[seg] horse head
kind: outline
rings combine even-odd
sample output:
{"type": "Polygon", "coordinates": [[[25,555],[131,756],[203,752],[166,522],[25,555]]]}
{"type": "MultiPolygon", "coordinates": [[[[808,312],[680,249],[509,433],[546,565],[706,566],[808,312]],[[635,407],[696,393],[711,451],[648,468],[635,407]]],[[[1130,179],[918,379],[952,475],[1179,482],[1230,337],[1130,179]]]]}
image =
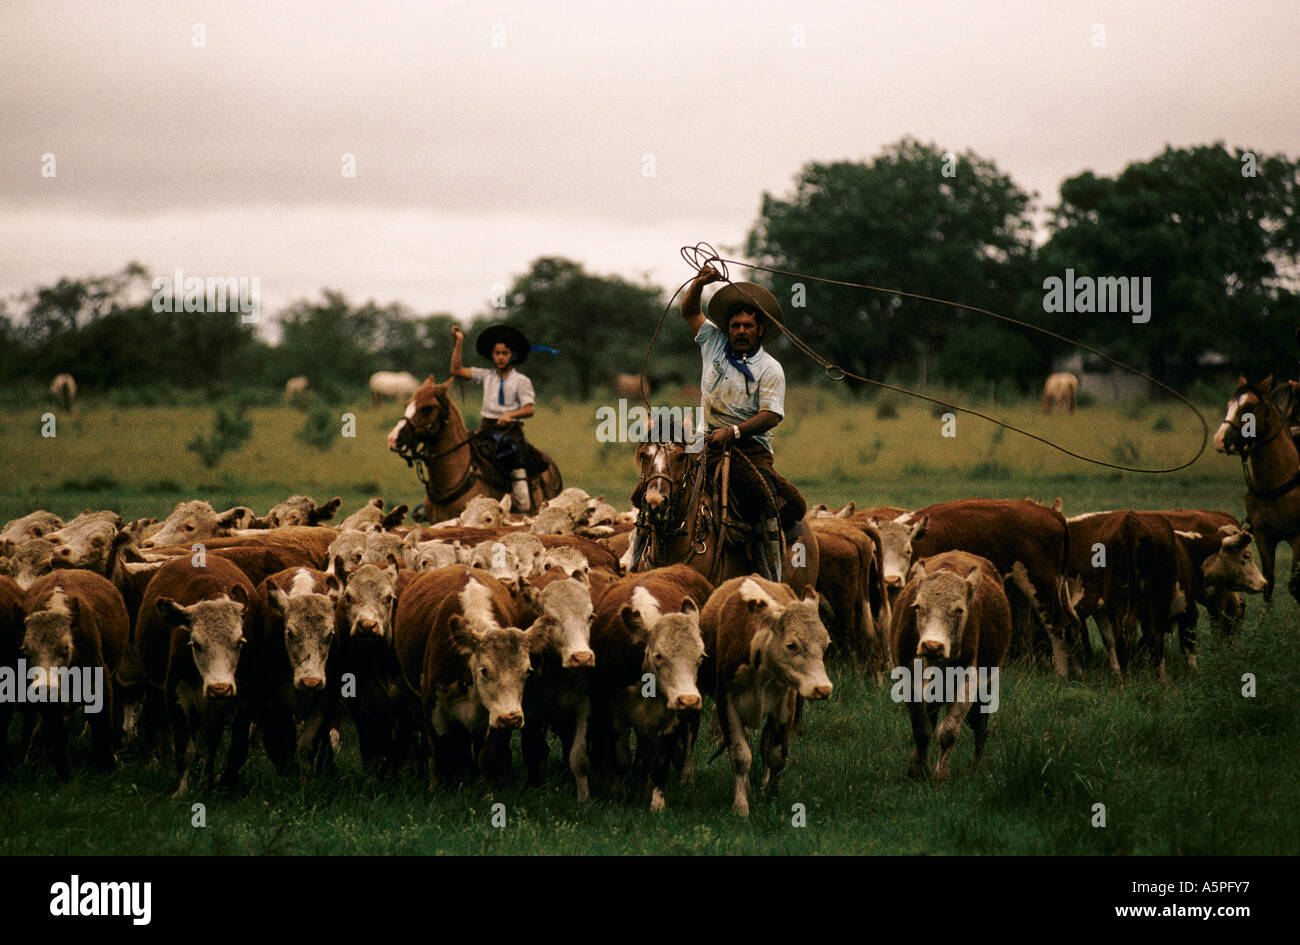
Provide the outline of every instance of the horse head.
{"type": "Polygon", "coordinates": [[[420,447],[435,443],[446,427],[447,421],[454,408],[447,394],[452,378],[438,384],[431,373],[416,391],[406,405],[403,415],[388,435],[388,448],[398,453],[416,453],[420,447]]]}
{"type": "Polygon", "coordinates": [[[656,441],[648,437],[637,446],[635,458],[640,470],[640,485],[644,486],[641,496],[641,505],[653,523],[666,523],[672,509],[676,504],[686,477],[688,455],[685,451],[685,443],[680,441],[656,441]]]}
{"type": "Polygon", "coordinates": [[[1271,374],[1258,384],[1251,384],[1242,374],[1238,379],[1238,386],[1227,403],[1225,415],[1214,435],[1213,442],[1216,451],[1227,454],[1238,453],[1246,455],[1252,447],[1271,439],[1270,434],[1279,430],[1285,424],[1282,415],[1269,397],[1273,379],[1271,374]]]}

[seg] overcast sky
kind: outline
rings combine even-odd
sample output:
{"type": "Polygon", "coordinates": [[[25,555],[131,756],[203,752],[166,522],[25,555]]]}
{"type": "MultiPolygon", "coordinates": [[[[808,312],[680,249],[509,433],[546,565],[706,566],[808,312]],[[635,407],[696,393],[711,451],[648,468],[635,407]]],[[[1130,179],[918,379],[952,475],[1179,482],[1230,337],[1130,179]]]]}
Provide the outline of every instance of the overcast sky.
{"type": "Polygon", "coordinates": [[[522,273],[538,255],[567,255],[594,270],[676,286],[687,275],[677,247],[700,240],[738,246],[755,220],[763,191],[786,195],[803,162],[868,159],[906,134],[954,151],[974,150],[1051,205],[1061,180],[1088,168],[1107,175],[1165,148],[1215,142],[1295,155],[1300,151],[1300,71],[1295,64],[1299,0],[1092,0],[845,2],[311,2],[70,2],[3,0],[0,9],[0,291],[5,297],[60,277],[108,273],[135,259],[158,274],[259,276],[265,310],[334,287],[355,300],[402,301],[422,313],[448,311],[465,318],[485,309],[494,285],[522,273]],[[41,177],[45,154],[54,154],[57,177],[41,177]],[[355,155],[356,177],[342,174],[344,153],[355,155]]]}

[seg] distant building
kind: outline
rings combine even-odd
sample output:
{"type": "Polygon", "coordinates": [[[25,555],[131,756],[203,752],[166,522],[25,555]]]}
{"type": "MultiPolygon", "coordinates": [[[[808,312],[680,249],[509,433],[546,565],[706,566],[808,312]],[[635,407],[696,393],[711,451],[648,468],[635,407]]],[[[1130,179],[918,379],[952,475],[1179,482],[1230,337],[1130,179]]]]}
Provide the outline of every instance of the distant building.
{"type": "MultiPolygon", "coordinates": [[[[1153,398],[1159,389],[1147,381],[1129,372],[1116,367],[1098,356],[1088,353],[1080,353],[1053,360],[1053,371],[1064,371],[1074,374],[1080,381],[1079,393],[1088,395],[1098,403],[1130,403],[1153,398]]],[[[1148,366],[1144,362],[1132,365],[1139,370],[1147,370],[1148,366]]]]}

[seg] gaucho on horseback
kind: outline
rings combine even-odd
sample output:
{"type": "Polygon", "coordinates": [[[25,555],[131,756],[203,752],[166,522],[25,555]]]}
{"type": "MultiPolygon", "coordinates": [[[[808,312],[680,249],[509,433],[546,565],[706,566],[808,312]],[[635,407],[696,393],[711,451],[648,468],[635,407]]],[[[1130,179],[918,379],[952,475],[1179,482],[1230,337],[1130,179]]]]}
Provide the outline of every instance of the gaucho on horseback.
{"type": "MultiPolygon", "coordinates": [[[[705,452],[706,478],[711,481],[719,464],[730,451],[728,488],[738,517],[759,529],[758,573],[769,580],[781,581],[783,532],[790,546],[802,535],[806,503],[796,487],[773,470],[772,429],[784,418],[785,379],[782,365],[763,347],[764,339],[779,334],[784,312],[771,292],[753,283],[731,283],[719,290],[710,302],[707,319],[700,308],[703,287],[721,278],[714,268],[705,265],[690,286],[682,302],[682,316],[693,333],[702,355],[701,410],[704,428],[687,447],[687,454],[705,452]]],[[[631,551],[633,561],[640,561],[644,537],[638,529],[631,551]]]]}
{"type": "Polygon", "coordinates": [[[497,466],[509,470],[513,504],[519,512],[531,511],[527,471],[525,465],[527,445],[524,437],[522,420],[534,415],[535,393],[531,380],[515,368],[525,361],[531,346],[521,330],[500,323],[482,330],[476,343],[477,352],[495,366],[493,370],[476,367],[468,368],[463,365],[462,354],[464,331],[458,326],[452,326],[454,342],[449,370],[453,376],[474,381],[483,387],[479,432],[492,436],[497,441],[497,466]]]}

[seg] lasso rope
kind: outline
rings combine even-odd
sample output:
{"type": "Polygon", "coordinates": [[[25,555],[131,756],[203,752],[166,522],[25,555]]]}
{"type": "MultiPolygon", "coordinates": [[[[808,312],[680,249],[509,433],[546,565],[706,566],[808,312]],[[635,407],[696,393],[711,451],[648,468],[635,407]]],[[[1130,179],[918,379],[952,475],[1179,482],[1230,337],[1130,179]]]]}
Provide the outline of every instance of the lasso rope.
{"type": "MultiPolygon", "coordinates": [[[[988,316],[1028,329],[1089,352],[1117,367],[1143,379],[1168,393],[1188,407],[1196,416],[1202,427],[1202,441],[1192,458],[1178,465],[1161,468],[1146,468],[1110,462],[1081,454],[1044,437],[971,408],[961,406],[908,389],[856,374],[824,357],[795,334],[788,325],[781,323],[780,328],[800,352],[823,367],[828,378],[837,381],[849,378],[980,418],[993,424],[1044,444],[1067,455],[1091,464],[1122,471],[1152,474],[1167,474],[1187,468],[1196,462],[1205,451],[1209,440],[1209,426],[1204,416],[1188,398],[1168,385],[1092,347],[1031,323],[982,308],[906,291],[821,277],[722,257],[706,242],[680,248],[682,259],[698,273],[706,266],[712,266],[722,282],[730,283],[728,264],[795,278],[915,299],[988,316]]],[[[650,406],[646,393],[644,371],[664,321],[678,294],[693,281],[693,277],[685,282],[674,292],[661,316],[642,362],[640,378],[643,400],[648,411],[650,406]]],[[[743,286],[738,286],[742,294],[761,312],[763,308],[743,286]]]]}

